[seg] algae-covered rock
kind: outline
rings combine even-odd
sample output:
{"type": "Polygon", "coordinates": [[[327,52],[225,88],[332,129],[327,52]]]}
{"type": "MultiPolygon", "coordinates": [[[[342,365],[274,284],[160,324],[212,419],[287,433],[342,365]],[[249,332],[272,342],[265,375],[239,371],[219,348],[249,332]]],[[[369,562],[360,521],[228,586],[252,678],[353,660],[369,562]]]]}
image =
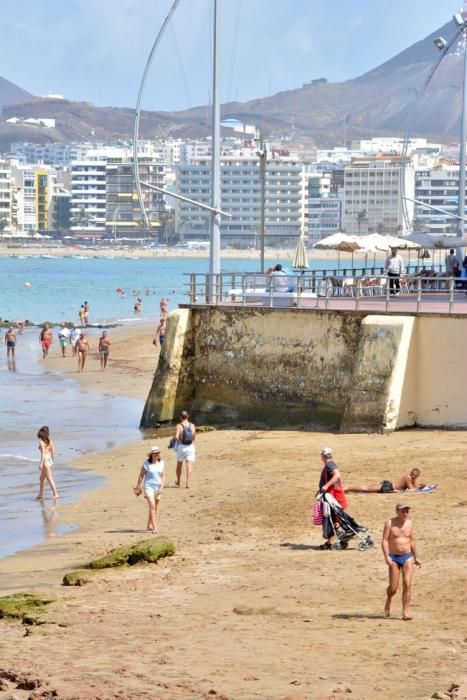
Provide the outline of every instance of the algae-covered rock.
{"type": "Polygon", "coordinates": [[[35,594],[25,593],[18,593],[10,596],[0,598],[0,618],[8,618],[19,619],[29,624],[33,624],[37,623],[38,617],[44,611],[46,606],[54,601],[52,598],[47,598],[39,596],[35,594]]]}
{"type": "Polygon", "coordinates": [[[76,570],[78,571],[73,571],[66,574],[63,579],[63,585],[68,586],[80,586],[84,585],[89,582],[92,577],[92,572],[84,570],[76,570]]]}
{"type": "Polygon", "coordinates": [[[173,555],[175,551],[175,545],[170,539],[163,537],[153,537],[152,539],[143,541],[132,545],[123,546],[111,551],[106,555],[98,559],[92,561],[85,567],[91,569],[101,569],[136,564],[140,562],[156,563],[160,558],[173,555]]]}

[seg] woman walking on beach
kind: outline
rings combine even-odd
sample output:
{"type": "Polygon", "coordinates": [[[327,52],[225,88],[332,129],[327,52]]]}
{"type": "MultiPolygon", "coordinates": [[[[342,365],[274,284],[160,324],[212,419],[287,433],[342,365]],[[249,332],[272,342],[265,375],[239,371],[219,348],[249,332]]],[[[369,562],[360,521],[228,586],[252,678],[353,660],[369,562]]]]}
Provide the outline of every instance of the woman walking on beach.
{"type": "Polygon", "coordinates": [[[37,497],[38,500],[43,499],[45,482],[47,480],[51,488],[53,497],[58,499],[58,494],[52,474],[52,468],[55,455],[55,446],[50,436],[48,426],[44,426],[39,429],[37,436],[39,440],[39,447],[41,454],[39,468],[40,470],[39,494],[37,497]]]}
{"type": "MultiPolygon", "coordinates": [[[[341,480],[341,476],[338,468],[336,464],[333,460],[333,451],[330,447],[326,447],[321,450],[321,459],[323,463],[323,468],[321,472],[319,483],[319,490],[323,493],[331,494],[338,502],[344,510],[347,506],[347,501],[341,480]]],[[[325,541],[319,548],[324,550],[332,548],[336,538],[334,532],[338,524],[338,519],[334,514],[329,517],[323,519],[323,535],[325,541]]]]}
{"type": "Polygon", "coordinates": [[[144,462],[139,475],[137,484],[134,488],[135,495],[138,496],[144,491],[144,495],[148,502],[149,511],[148,515],[147,530],[151,531],[153,534],[157,533],[156,515],[158,507],[165,481],[164,466],[164,462],[160,457],[160,449],[154,445],[148,455],[148,459],[144,462]]]}

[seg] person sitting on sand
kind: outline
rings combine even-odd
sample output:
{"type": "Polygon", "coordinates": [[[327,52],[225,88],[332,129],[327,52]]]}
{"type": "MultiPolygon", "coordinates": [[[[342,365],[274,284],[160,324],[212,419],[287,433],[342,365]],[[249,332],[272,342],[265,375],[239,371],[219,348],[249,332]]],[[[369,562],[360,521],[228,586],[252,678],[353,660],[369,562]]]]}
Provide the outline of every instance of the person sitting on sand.
{"type": "Polygon", "coordinates": [[[154,445],[148,455],[148,459],[144,462],[139,475],[137,484],[134,488],[135,495],[140,496],[144,489],[144,495],[148,502],[149,511],[148,515],[147,530],[151,531],[153,534],[157,533],[157,529],[156,516],[158,507],[165,481],[164,466],[164,462],[160,457],[160,449],[154,445]]]}
{"type": "Polygon", "coordinates": [[[47,426],[42,426],[39,430],[37,434],[39,441],[39,447],[41,455],[39,467],[40,473],[39,493],[37,497],[38,501],[44,497],[44,491],[45,481],[48,482],[52,490],[52,494],[54,498],[58,498],[58,494],[52,474],[53,461],[55,457],[55,448],[53,440],[50,438],[49,427],[47,426]]]}
{"type": "Polygon", "coordinates": [[[386,590],[387,596],[384,610],[386,618],[390,616],[391,601],[398,588],[401,570],[403,579],[402,606],[402,620],[411,620],[408,611],[410,603],[413,565],[420,567],[421,563],[417,557],[412,523],[409,517],[410,506],[404,502],[396,505],[396,516],[386,521],[383,532],[382,547],[385,561],[389,568],[389,584],[386,590]]]}
{"type": "Polygon", "coordinates": [[[345,493],[392,493],[396,491],[412,490],[416,490],[424,488],[426,484],[416,483],[421,473],[418,468],[413,468],[410,472],[403,475],[400,478],[393,481],[388,480],[384,480],[376,484],[365,486],[349,486],[345,487],[345,493]]]}

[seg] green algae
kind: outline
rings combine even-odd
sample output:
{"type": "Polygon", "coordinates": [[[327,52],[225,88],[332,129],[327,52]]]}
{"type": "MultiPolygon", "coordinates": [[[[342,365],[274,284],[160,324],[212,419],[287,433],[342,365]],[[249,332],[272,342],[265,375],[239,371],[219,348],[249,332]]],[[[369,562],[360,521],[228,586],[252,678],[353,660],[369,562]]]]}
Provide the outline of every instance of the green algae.
{"type": "Polygon", "coordinates": [[[78,571],[73,571],[66,574],[63,579],[63,585],[68,586],[82,586],[89,582],[92,577],[92,572],[84,570],[76,570],[78,571]]]}
{"type": "Polygon", "coordinates": [[[94,569],[100,569],[118,567],[127,565],[131,566],[141,562],[155,563],[161,558],[173,555],[175,551],[175,545],[170,539],[163,537],[153,537],[152,539],[142,541],[132,545],[128,545],[112,550],[106,555],[87,564],[85,568],[94,569]]]}
{"type": "Polygon", "coordinates": [[[85,565],[84,569],[73,571],[66,574],[63,579],[63,585],[70,586],[81,586],[87,584],[94,573],[101,569],[132,566],[139,563],[155,563],[160,559],[164,557],[173,555],[175,551],[175,545],[170,539],[159,536],[130,545],[123,546],[113,550],[102,557],[92,561],[85,565]]]}
{"type": "Polygon", "coordinates": [[[54,598],[46,598],[35,594],[27,593],[19,593],[0,598],[0,619],[4,618],[19,619],[27,624],[38,624],[38,616],[45,611],[45,607],[50,603],[54,602],[54,598]]]}

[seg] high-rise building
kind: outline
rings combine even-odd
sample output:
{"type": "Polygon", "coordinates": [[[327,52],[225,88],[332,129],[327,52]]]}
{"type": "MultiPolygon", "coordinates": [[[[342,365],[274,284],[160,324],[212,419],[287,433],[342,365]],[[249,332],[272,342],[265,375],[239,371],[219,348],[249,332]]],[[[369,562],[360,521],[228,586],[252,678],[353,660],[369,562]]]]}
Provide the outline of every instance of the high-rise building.
{"type": "Polygon", "coordinates": [[[93,160],[80,160],[72,163],[71,184],[71,190],[72,198],[70,211],[71,217],[71,231],[84,235],[94,236],[104,234],[106,226],[106,199],[107,195],[106,186],[106,158],[97,158],[93,160]]]}
{"type": "MultiPolygon", "coordinates": [[[[440,209],[457,214],[458,210],[458,199],[459,165],[438,165],[432,168],[417,168],[415,172],[415,194],[414,199],[440,209]]],[[[456,218],[416,203],[414,210],[413,226],[415,230],[439,234],[450,233],[456,231],[456,218]]]]}
{"type": "Polygon", "coordinates": [[[332,173],[320,174],[322,173],[312,173],[307,176],[307,229],[309,239],[315,241],[341,230],[341,218],[342,202],[341,197],[342,189],[338,188],[332,173]]]}
{"type": "Polygon", "coordinates": [[[0,233],[11,228],[12,222],[12,182],[11,169],[9,164],[4,162],[0,162],[0,233]]]}
{"type": "Polygon", "coordinates": [[[47,165],[12,165],[11,170],[14,183],[14,195],[16,210],[16,226],[21,231],[48,231],[51,225],[50,213],[51,203],[54,192],[54,184],[56,177],[56,171],[47,165]]]}
{"type": "MultiPolygon", "coordinates": [[[[257,157],[247,157],[233,153],[221,158],[221,208],[233,218],[221,218],[221,235],[223,243],[244,246],[256,245],[258,241],[261,206],[261,189],[259,161],[257,157]]],[[[267,160],[265,179],[265,236],[269,244],[278,245],[293,244],[304,229],[305,211],[305,177],[303,164],[289,158],[276,156],[267,160]]],[[[181,163],[178,172],[178,192],[187,197],[210,205],[211,158],[204,158],[191,163],[181,163]]],[[[176,209],[176,230],[185,239],[190,238],[207,239],[209,235],[210,214],[193,205],[177,200],[176,209]]]]}
{"type": "Polygon", "coordinates": [[[414,165],[410,159],[401,170],[401,156],[378,156],[365,158],[355,158],[345,167],[344,186],[344,200],[343,223],[346,234],[364,234],[376,232],[383,232],[402,235],[410,229],[410,223],[413,218],[413,204],[410,200],[414,198],[414,165]],[[408,223],[405,219],[402,202],[402,195],[407,196],[408,223]],[[400,185],[402,177],[404,184],[400,185]]]}

